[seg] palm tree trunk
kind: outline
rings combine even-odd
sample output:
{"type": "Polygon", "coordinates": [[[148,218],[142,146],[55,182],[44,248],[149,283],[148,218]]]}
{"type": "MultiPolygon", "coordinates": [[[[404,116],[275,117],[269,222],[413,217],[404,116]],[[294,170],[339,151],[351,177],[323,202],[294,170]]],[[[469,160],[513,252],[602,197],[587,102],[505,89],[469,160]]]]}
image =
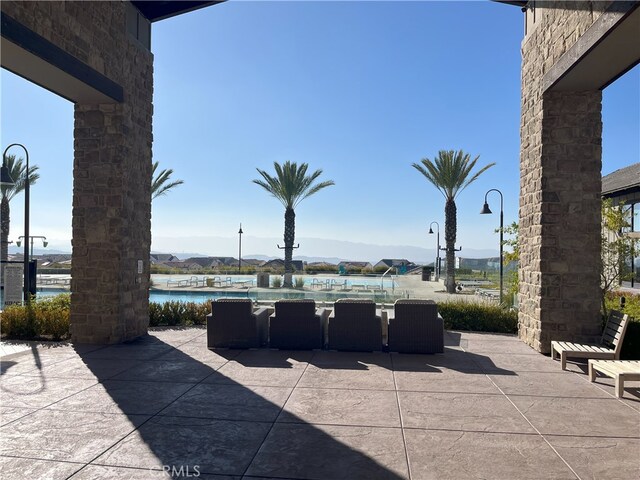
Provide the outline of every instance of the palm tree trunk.
{"type": "Polygon", "coordinates": [[[456,293],[455,282],[455,246],[457,231],[457,208],[453,198],[447,198],[445,206],[445,233],[446,255],[446,287],[447,293],[456,293]]]}
{"type": "MultiPolygon", "coordinates": [[[[285,213],[285,228],[284,233],[285,255],[284,262],[285,274],[289,273],[293,273],[292,262],[293,247],[295,239],[295,213],[293,209],[287,206],[285,213]]],[[[286,274],[283,286],[286,288],[291,288],[293,287],[291,279],[286,274]]]]}
{"type": "Polygon", "coordinates": [[[4,275],[5,263],[8,259],[8,241],[10,226],[10,209],[9,202],[6,196],[3,195],[0,204],[0,259],[3,263],[0,263],[0,272],[1,284],[4,285],[4,275]]]}

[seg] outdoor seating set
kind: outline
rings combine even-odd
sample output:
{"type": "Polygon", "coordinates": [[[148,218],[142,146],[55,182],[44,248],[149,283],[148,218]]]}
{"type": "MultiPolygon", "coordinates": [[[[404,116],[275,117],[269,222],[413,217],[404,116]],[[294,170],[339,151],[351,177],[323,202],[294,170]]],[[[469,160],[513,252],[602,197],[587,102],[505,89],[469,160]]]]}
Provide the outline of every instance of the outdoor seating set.
{"type": "Polygon", "coordinates": [[[596,372],[614,379],[616,396],[622,397],[624,390],[624,380],[640,380],[640,361],[624,361],[620,360],[622,345],[629,321],[629,316],[615,310],[611,310],[599,344],[582,344],[560,341],[551,341],[551,356],[555,359],[559,355],[562,369],[566,370],[567,357],[588,359],[589,378],[592,383],[596,380],[596,372]]]}
{"type": "Polygon", "coordinates": [[[324,349],[350,351],[384,351],[407,353],[444,353],[444,328],[442,318],[438,315],[436,303],[430,300],[404,299],[397,300],[392,311],[377,311],[375,301],[363,299],[340,299],[335,302],[333,310],[324,308],[316,309],[315,301],[306,299],[300,300],[280,300],[275,302],[274,308],[268,307],[254,308],[251,299],[222,298],[212,302],[212,313],[207,316],[207,332],[208,348],[257,348],[264,347],[300,350],[324,349]]]}

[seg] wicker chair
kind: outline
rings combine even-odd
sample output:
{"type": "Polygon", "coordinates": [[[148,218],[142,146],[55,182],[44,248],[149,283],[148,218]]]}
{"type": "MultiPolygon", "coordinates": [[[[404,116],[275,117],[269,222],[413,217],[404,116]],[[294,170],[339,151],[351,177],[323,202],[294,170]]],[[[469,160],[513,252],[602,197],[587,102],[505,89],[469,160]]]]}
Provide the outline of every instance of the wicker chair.
{"type": "Polygon", "coordinates": [[[324,345],[325,330],[329,310],[315,308],[315,301],[303,299],[304,300],[280,300],[275,303],[275,313],[270,316],[269,323],[269,342],[271,348],[308,350],[313,349],[321,349],[324,345]]]}
{"type": "Polygon", "coordinates": [[[329,349],[355,351],[382,351],[382,330],[381,317],[376,314],[376,305],[374,301],[363,299],[340,299],[335,302],[333,313],[329,316],[328,325],[329,349]]]}
{"type": "Polygon", "coordinates": [[[212,313],[207,316],[207,348],[257,348],[267,344],[267,333],[268,317],[271,311],[267,308],[259,308],[254,313],[251,299],[222,298],[212,302],[212,313]]]}
{"type": "Polygon", "coordinates": [[[444,330],[443,319],[438,315],[436,303],[432,300],[400,299],[395,302],[394,312],[389,315],[389,326],[388,339],[389,351],[407,353],[444,353],[444,330]]]}

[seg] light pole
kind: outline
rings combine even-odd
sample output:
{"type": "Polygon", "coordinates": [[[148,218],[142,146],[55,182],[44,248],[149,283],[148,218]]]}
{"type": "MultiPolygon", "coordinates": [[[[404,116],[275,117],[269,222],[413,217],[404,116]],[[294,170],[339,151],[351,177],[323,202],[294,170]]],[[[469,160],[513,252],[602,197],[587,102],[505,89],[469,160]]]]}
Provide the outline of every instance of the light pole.
{"type": "MultiPolygon", "coordinates": [[[[15,143],[8,146],[3,153],[3,166],[5,165],[6,159],[6,154],[9,149],[14,146],[19,146],[25,151],[26,157],[25,181],[24,194],[25,192],[24,233],[24,238],[29,239],[29,216],[30,188],[29,173],[30,175],[29,166],[29,155],[25,146],[19,143],[15,143]]],[[[24,300],[25,304],[30,304],[29,272],[29,262],[28,258],[29,250],[28,242],[25,242],[24,249],[24,300]]]]}
{"type": "MultiPolygon", "coordinates": [[[[29,238],[30,242],[30,256],[32,259],[33,255],[33,245],[34,247],[33,240],[37,238],[42,239],[43,247],[47,248],[48,242],[45,236],[32,236],[29,238]]],[[[21,246],[21,242],[26,237],[20,236],[17,241],[16,244],[19,248],[21,246]]]]}
{"type": "Polygon", "coordinates": [[[437,245],[436,256],[435,277],[435,281],[439,281],[440,271],[440,243],[439,230],[439,226],[438,222],[433,221],[435,222],[431,222],[428,234],[433,234],[432,226],[434,223],[437,227],[437,245]]]}
{"type": "Polygon", "coordinates": [[[492,191],[496,192],[500,194],[500,226],[499,230],[500,236],[499,250],[500,254],[499,265],[500,289],[500,302],[502,305],[503,299],[503,195],[501,191],[497,189],[491,189],[485,193],[485,198],[484,205],[480,213],[483,214],[490,214],[492,213],[487,202],[487,195],[492,191]]]}
{"type": "Polygon", "coordinates": [[[240,222],[240,227],[238,232],[239,236],[239,249],[238,268],[238,272],[240,275],[241,271],[241,240],[243,232],[242,227],[240,222]]]}

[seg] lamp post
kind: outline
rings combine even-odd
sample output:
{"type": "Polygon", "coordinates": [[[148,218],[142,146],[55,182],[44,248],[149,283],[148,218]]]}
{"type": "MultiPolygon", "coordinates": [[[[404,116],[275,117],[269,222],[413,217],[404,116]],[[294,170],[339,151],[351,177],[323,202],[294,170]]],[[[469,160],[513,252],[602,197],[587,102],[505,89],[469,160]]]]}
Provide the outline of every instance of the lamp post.
{"type": "Polygon", "coordinates": [[[238,232],[239,236],[239,249],[238,268],[238,272],[240,275],[241,271],[241,240],[243,232],[242,227],[240,222],[240,227],[238,232]]]}
{"type": "Polygon", "coordinates": [[[503,299],[503,195],[501,191],[497,189],[491,189],[486,192],[484,204],[480,214],[490,214],[492,213],[487,202],[487,197],[490,192],[495,192],[499,193],[500,197],[500,226],[499,230],[500,236],[499,252],[500,252],[499,266],[500,288],[500,302],[502,305],[503,299]]]}
{"type": "Polygon", "coordinates": [[[431,222],[428,234],[433,234],[432,226],[434,223],[437,227],[437,244],[436,257],[435,276],[435,280],[439,282],[440,270],[440,243],[439,230],[439,226],[438,222],[433,221],[435,222],[431,222]]]}
{"type": "MultiPolygon", "coordinates": [[[[33,244],[34,239],[38,238],[43,240],[43,247],[47,248],[48,242],[45,236],[32,236],[29,238],[30,242],[30,256],[32,259],[33,255],[33,250],[34,242],[33,244]]],[[[17,241],[16,244],[19,248],[21,246],[21,242],[26,237],[20,236],[17,241]]]]}
{"type": "MultiPolygon", "coordinates": [[[[20,147],[24,150],[26,157],[25,181],[24,194],[25,192],[24,231],[24,238],[29,239],[29,218],[30,196],[29,165],[29,156],[28,151],[24,145],[17,143],[9,145],[3,152],[3,167],[6,163],[6,154],[9,149],[14,146],[20,147]]],[[[30,304],[29,272],[29,250],[28,242],[25,242],[24,247],[24,300],[25,304],[30,304]]]]}

